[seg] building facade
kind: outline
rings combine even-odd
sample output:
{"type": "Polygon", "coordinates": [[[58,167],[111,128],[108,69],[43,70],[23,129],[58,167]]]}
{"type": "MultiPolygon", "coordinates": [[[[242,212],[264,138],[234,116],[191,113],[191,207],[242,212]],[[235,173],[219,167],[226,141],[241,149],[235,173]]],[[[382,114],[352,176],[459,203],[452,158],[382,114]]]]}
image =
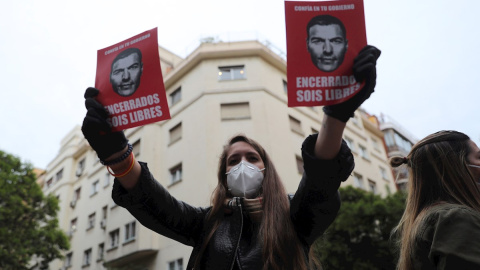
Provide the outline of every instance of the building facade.
{"type": "MultiPolygon", "coordinates": [[[[286,61],[262,43],[255,41],[205,43],[183,59],[164,49],[159,47],[163,75],[171,116],[169,120],[126,130],[125,134],[133,145],[136,159],[147,163],[154,176],[173,196],[194,206],[209,206],[210,196],[217,183],[218,160],[224,144],[233,136],[240,133],[249,136],[262,144],[271,157],[288,192],[294,193],[299,183],[303,170],[301,155],[301,145],[305,137],[319,130],[323,113],[320,107],[301,107],[291,108],[287,107],[286,61]]],[[[57,195],[60,200],[59,225],[69,234],[72,249],[66,253],[63,261],[57,260],[50,265],[52,269],[185,269],[192,248],[161,236],[145,228],[126,210],[115,205],[111,198],[113,179],[102,165],[77,126],[62,140],[59,154],[48,166],[44,179],[44,192],[57,195]]],[[[354,154],[356,166],[352,175],[343,185],[351,185],[383,195],[395,190],[395,184],[387,163],[387,153],[382,145],[383,133],[361,113],[357,111],[354,119],[348,122],[344,135],[354,154]]]]}
{"type": "MultiPolygon", "coordinates": [[[[409,153],[413,146],[418,140],[399,124],[395,120],[388,116],[382,114],[380,117],[380,128],[384,134],[384,141],[387,152],[388,159],[395,156],[406,157],[409,153]]],[[[392,168],[392,172],[398,189],[403,191],[407,191],[408,175],[409,177],[407,166],[401,166],[396,168],[392,168]]]]}

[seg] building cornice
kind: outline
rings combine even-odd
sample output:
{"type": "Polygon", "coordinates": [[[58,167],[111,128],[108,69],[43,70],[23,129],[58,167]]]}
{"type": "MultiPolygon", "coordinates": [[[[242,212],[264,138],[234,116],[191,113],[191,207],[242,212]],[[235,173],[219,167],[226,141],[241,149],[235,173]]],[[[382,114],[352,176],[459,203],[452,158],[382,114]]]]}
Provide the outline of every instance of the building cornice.
{"type": "Polygon", "coordinates": [[[286,74],[286,63],[283,59],[261,43],[257,41],[244,41],[242,42],[230,42],[208,43],[203,43],[194,51],[189,55],[177,66],[172,69],[164,78],[164,83],[166,90],[170,87],[202,61],[206,60],[232,58],[256,56],[260,57],[286,74]]]}

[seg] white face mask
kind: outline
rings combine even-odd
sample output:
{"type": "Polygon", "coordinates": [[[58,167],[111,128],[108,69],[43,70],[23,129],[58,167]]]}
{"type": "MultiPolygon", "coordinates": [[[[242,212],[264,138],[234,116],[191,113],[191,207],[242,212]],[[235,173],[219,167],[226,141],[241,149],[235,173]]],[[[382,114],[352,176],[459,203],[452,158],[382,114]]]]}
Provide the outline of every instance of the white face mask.
{"type": "Polygon", "coordinates": [[[229,190],[233,196],[238,197],[253,198],[256,196],[262,185],[263,180],[264,176],[262,172],[265,169],[260,169],[254,165],[245,161],[241,161],[241,162],[232,168],[227,174],[227,185],[229,190]]]}

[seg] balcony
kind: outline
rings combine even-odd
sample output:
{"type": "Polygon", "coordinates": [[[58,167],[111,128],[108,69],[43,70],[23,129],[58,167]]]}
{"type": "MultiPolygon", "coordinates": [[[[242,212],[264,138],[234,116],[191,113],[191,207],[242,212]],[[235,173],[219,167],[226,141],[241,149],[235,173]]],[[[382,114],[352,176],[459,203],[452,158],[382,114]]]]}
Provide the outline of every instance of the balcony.
{"type": "Polygon", "coordinates": [[[148,262],[150,260],[154,260],[159,249],[146,249],[144,250],[139,250],[125,255],[120,257],[111,259],[105,262],[103,265],[106,268],[113,268],[121,270],[122,269],[132,269],[129,267],[134,265],[137,267],[144,263],[148,262]]]}

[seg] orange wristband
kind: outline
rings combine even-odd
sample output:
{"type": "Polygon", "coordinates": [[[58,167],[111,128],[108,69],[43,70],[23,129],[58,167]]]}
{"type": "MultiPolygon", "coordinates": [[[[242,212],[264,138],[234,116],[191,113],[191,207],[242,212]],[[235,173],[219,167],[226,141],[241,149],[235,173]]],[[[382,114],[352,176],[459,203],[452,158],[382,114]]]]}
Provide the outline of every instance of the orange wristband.
{"type": "Polygon", "coordinates": [[[131,158],[131,162],[128,168],[128,169],[121,173],[117,174],[113,173],[110,168],[111,167],[107,166],[107,169],[110,174],[115,177],[118,178],[126,176],[133,168],[135,163],[135,160],[133,152],[130,154],[131,158]]]}

